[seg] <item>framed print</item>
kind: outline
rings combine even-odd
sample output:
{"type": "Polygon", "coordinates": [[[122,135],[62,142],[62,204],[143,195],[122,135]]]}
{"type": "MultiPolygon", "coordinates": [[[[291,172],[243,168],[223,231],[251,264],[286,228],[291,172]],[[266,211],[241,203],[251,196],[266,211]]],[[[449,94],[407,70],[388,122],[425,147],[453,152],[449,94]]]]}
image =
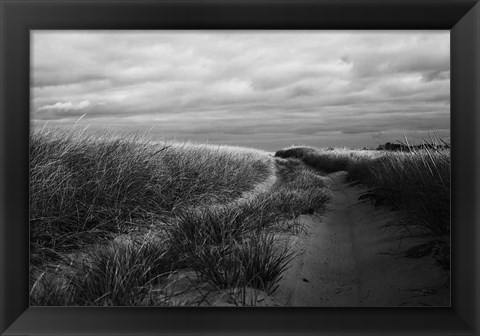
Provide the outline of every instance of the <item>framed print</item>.
{"type": "Polygon", "coordinates": [[[229,1],[5,1],[1,1],[1,145],[1,331],[3,335],[44,334],[478,334],[478,168],[480,5],[475,1],[261,1],[251,2],[229,1]]]}

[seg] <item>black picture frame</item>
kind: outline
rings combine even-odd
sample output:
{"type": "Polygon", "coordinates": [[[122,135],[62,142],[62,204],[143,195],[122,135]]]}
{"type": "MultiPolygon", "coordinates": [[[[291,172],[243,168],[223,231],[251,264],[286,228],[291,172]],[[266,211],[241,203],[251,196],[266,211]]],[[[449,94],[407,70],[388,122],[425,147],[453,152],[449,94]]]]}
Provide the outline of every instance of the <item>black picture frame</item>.
{"type": "Polygon", "coordinates": [[[480,32],[480,4],[474,0],[259,0],[188,1],[122,0],[0,0],[1,46],[1,79],[0,222],[0,334],[5,335],[137,335],[177,335],[231,335],[328,335],[376,334],[389,335],[479,335],[479,242],[479,182],[480,32]],[[29,32],[33,29],[343,29],[447,29],[451,31],[451,118],[452,170],[452,306],[440,308],[170,308],[153,308],[29,307],[28,279],[29,247],[28,222],[28,176],[30,79],[29,32]]]}

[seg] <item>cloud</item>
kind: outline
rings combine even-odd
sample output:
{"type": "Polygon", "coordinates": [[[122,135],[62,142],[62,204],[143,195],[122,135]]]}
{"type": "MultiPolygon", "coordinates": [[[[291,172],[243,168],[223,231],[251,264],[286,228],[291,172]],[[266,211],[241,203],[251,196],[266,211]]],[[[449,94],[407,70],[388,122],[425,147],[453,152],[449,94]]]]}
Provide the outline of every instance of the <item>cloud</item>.
{"type": "Polygon", "coordinates": [[[449,31],[360,32],[288,31],[195,31],[42,31],[32,32],[32,119],[68,122],[74,123],[80,115],[89,112],[83,121],[97,124],[101,127],[148,128],[157,122],[162,132],[193,135],[224,134],[223,138],[245,139],[269,133],[273,138],[290,137],[314,138],[325,132],[335,132],[349,141],[363,134],[365,141],[371,141],[371,132],[386,134],[396,129],[408,131],[449,128],[450,76],[449,31]]]}
{"type": "Polygon", "coordinates": [[[54,104],[50,105],[44,105],[37,109],[37,112],[48,111],[60,111],[64,112],[73,111],[78,111],[83,110],[91,105],[89,101],[82,101],[78,103],[68,102],[58,102],[54,104]]]}

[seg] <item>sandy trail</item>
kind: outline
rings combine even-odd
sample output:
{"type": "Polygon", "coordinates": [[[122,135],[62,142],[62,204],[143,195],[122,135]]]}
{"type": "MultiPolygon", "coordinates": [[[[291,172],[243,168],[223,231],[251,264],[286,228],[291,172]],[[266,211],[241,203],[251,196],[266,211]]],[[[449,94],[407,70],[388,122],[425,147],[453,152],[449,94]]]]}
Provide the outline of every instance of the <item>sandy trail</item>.
{"type": "Polygon", "coordinates": [[[448,275],[437,266],[431,256],[415,259],[403,257],[403,252],[420,241],[412,238],[400,240],[392,238],[392,229],[387,229],[383,226],[393,219],[395,214],[385,209],[377,208],[369,201],[358,201],[363,190],[345,183],[346,171],[327,175],[332,193],[332,201],[329,207],[329,212],[322,218],[311,216],[302,216],[301,220],[307,225],[306,235],[291,238],[291,243],[297,254],[290,267],[285,273],[275,297],[286,306],[360,307],[369,306],[450,306],[450,291],[448,285],[448,275]]]}

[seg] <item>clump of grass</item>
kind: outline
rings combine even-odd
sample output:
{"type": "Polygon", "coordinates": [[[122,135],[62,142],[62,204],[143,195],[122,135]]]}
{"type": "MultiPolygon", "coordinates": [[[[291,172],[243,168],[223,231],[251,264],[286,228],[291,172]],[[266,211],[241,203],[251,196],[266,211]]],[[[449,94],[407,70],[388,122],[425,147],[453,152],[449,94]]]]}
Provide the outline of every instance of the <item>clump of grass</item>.
{"type": "Polygon", "coordinates": [[[128,232],[132,229],[153,224],[192,205],[227,202],[253,188],[255,184],[273,173],[273,161],[264,151],[186,144],[155,143],[138,138],[95,137],[76,132],[55,131],[34,131],[31,136],[30,149],[30,228],[33,259],[38,261],[55,258],[59,254],[81,248],[86,245],[109,239],[115,234],[128,232]]]}
{"type": "Polygon", "coordinates": [[[121,306],[136,305],[145,299],[154,285],[158,282],[160,278],[170,273],[172,269],[172,257],[168,255],[167,244],[154,240],[146,239],[142,242],[132,242],[124,244],[112,243],[107,248],[103,247],[88,253],[88,263],[84,265],[82,272],[85,278],[80,283],[81,287],[75,300],[85,305],[102,305],[121,306]]]}
{"type": "Polygon", "coordinates": [[[156,151],[144,145],[118,139],[100,142],[88,137],[80,138],[68,134],[64,139],[58,134],[36,134],[32,136],[30,147],[30,206],[31,212],[30,229],[33,251],[45,259],[45,249],[61,252],[71,250],[87,243],[92,243],[109,234],[123,231],[123,226],[130,224],[140,225],[158,216],[154,211],[165,208],[164,200],[157,186],[162,183],[162,177],[158,172],[158,154],[166,147],[161,147],[156,151]]]}
{"type": "Polygon", "coordinates": [[[142,242],[132,241],[124,243],[113,242],[106,246],[98,247],[82,255],[80,260],[73,260],[63,271],[58,269],[53,273],[45,273],[33,284],[30,295],[32,305],[66,305],[129,306],[142,304],[152,289],[162,277],[170,273],[172,265],[172,256],[168,255],[167,245],[157,240],[146,238],[142,242]]]}
{"type": "Polygon", "coordinates": [[[183,251],[190,251],[199,245],[219,245],[226,241],[235,241],[239,239],[249,232],[256,230],[260,230],[267,227],[283,218],[282,214],[272,211],[267,200],[254,200],[254,201],[244,204],[237,208],[225,207],[215,207],[187,210],[177,216],[174,221],[169,227],[168,231],[172,245],[183,251]]]}
{"type": "Polygon", "coordinates": [[[277,152],[276,156],[285,157],[292,156],[300,159],[314,168],[327,172],[333,172],[343,170],[348,172],[351,180],[361,183],[369,187],[371,191],[370,196],[375,199],[377,203],[384,204],[404,214],[404,221],[400,224],[404,230],[413,235],[424,234],[445,238],[450,233],[450,150],[444,146],[427,146],[417,147],[408,152],[364,151],[342,149],[330,150],[325,150],[308,147],[295,147],[277,152]]]}
{"type": "Polygon", "coordinates": [[[373,188],[374,199],[406,214],[406,227],[412,234],[430,234],[440,237],[448,235],[450,231],[450,151],[438,151],[427,149],[425,150],[418,150],[408,153],[388,153],[372,162],[368,170],[362,167],[357,167],[357,171],[353,171],[352,177],[356,179],[358,175],[364,183],[373,188]]]}
{"type": "Polygon", "coordinates": [[[197,205],[223,204],[231,201],[252,189],[254,185],[263,181],[274,173],[274,164],[272,158],[268,156],[266,152],[254,149],[230,146],[221,146],[184,143],[186,144],[173,144],[166,151],[163,157],[163,162],[168,169],[168,182],[165,187],[169,197],[176,200],[183,200],[182,206],[175,206],[181,213],[186,206],[197,205]]]}
{"type": "Polygon", "coordinates": [[[277,151],[275,154],[276,157],[287,158],[293,157],[299,159],[308,165],[314,168],[322,171],[328,173],[339,171],[349,171],[355,167],[359,162],[363,161],[367,163],[372,159],[376,158],[382,155],[381,152],[370,150],[353,150],[345,148],[323,149],[301,146],[297,147],[293,147],[277,151]]]}
{"type": "MultiPolygon", "coordinates": [[[[279,163],[285,168],[280,171],[282,182],[248,202],[235,207],[220,207],[196,208],[178,215],[168,230],[175,254],[180,256],[180,267],[190,266],[203,278],[221,289],[245,286],[256,288],[271,294],[276,290],[279,279],[291,259],[291,255],[288,250],[279,249],[273,232],[284,230],[286,221],[303,213],[322,212],[329,197],[324,179],[302,165],[288,161],[279,163]]],[[[291,232],[297,228],[290,227],[291,232]]]]}
{"type": "Polygon", "coordinates": [[[252,232],[238,240],[233,239],[221,241],[219,244],[210,244],[206,243],[197,245],[189,253],[188,260],[191,266],[201,277],[220,289],[228,289],[242,287],[249,287],[259,289],[271,295],[277,288],[277,285],[283,272],[287,267],[292,257],[292,253],[286,248],[280,249],[277,245],[275,235],[263,232],[252,232]]]}
{"type": "Polygon", "coordinates": [[[189,210],[176,217],[167,230],[170,238],[172,253],[178,256],[177,268],[190,267],[203,277],[213,284],[221,288],[227,288],[238,285],[243,277],[241,266],[236,258],[235,249],[246,237],[254,233],[258,234],[264,230],[272,227],[283,219],[283,214],[274,211],[267,199],[256,199],[238,207],[214,207],[189,210]]]}
{"type": "Polygon", "coordinates": [[[30,284],[30,306],[66,306],[74,304],[75,300],[75,290],[76,286],[74,280],[62,273],[58,268],[50,269],[44,269],[42,270],[36,267],[30,266],[30,273],[31,277],[30,284]]]}
{"type": "Polygon", "coordinates": [[[235,245],[234,254],[238,260],[241,268],[243,279],[242,285],[258,289],[270,294],[274,293],[278,288],[278,283],[281,279],[283,273],[286,269],[293,256],[292,252],[287,248],[279,249],[276,245],[276,237],[272,234],[262,234],[258,235],[252,235],[247,239],[243,240],[241,244],[235,245]]]}
{"type": "Polygon", "coordinates": [[[314,214],[312,213],[322,214],[325,210],[325,205],[331,197],[326,183],[324,177],[320,176],[315,172],[297,162],[288,160],[278,162],[281,173],[281,183],[274,187],[271,193],[274,197],[271,201],[275,207],[275,211],[289,215],[289,218],[294,218],[301,214],[314,214]]]}

